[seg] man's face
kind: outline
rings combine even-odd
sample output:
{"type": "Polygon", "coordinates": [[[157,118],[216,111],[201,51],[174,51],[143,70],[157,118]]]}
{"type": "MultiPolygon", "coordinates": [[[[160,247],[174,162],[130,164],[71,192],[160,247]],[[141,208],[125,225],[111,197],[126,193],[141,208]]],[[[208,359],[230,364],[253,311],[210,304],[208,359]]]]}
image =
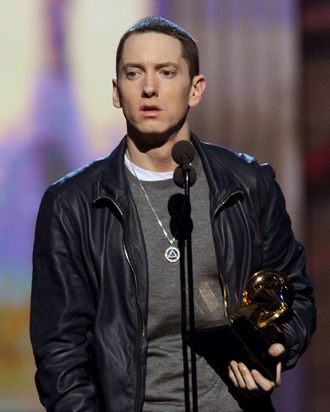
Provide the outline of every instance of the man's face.
{"type": "Polygon", "coordinates": [[[185,122],[186,115],[189,108],[199,104],[196,98],[195,87],[196,79],[203,76],[197,76],[191,81],[189,74],[188,63],[182,56],[182,47],[180,41],[168,35],[152,32],[133,34],[125,41],[118,73],[118,79],[114,81],[113,100],[114,106],[122,108],[127,122],[128,134],[136,132],[143,135],[164,134],[173,130],[179,130],[185,122]]]}

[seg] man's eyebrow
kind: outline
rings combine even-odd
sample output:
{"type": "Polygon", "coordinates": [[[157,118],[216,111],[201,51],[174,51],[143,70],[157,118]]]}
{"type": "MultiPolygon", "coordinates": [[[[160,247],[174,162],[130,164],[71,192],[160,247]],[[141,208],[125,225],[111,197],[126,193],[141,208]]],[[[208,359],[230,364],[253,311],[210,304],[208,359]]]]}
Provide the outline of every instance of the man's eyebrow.
{"type": "Polygon", "coordinates": [[[179,64],[176,63],[171,61],[167,61],[169,62],[165,62],[157,64],[156,67],[156,68],[160,69],[158,68],[168,67],[172,67],[170,66],[177,68],[179,67],[179,64]]]}
{"type": "MultiPolygon", "coordinates": [[[[133,68],[131,67],[142,69],[146,68],[145,67],[143,64],[139,63],[131,62],[127,62],[122,68],[123,71],[127,70],[129,68],[133,68]]],[[[157,69],[165,67],[173,66],[177,68],[178,66],[179,68],[179,64],[172,61],[168,61],[166,62],[162,62],[158,64],[155,66],[157,69]]]]}
{"type": "Polygon", "coordinates": [[[122,68],[122,70],[126,70],[128,68],[133,67],[143,69],[143,65],[138,63],[130,62],[126,63],[122,68]]]}

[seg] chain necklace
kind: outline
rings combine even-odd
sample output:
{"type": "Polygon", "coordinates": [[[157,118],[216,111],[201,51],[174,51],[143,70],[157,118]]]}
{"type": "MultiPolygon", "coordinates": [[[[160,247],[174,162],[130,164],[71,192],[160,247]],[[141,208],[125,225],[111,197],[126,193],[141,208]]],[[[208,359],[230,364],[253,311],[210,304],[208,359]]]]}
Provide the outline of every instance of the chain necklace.
{"type": "Polygon", "coordinates": [[[168,235],[168,234],[161,221],[150,200],[149,196],[148,196],[144,187],[141,181],[138,177],[133,164],[130,159],[130,157],[128,151],[127,152],[127,157],[128,159],[134,174],[145,197],[149,206],[153,213],[167,240],[170,244],[170,245],[165,251],[164,255],[168,262],[173,263],[177,262],[180,258],[180,253],[179,249],[175,246],[173,245],[175,240],[175,236],[171,239],[168,235]]]}

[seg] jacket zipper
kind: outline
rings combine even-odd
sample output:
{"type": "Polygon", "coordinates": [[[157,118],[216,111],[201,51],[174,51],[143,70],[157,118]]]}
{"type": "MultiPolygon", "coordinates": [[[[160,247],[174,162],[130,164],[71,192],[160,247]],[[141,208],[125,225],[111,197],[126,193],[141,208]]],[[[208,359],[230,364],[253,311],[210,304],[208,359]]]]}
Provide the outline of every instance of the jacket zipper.
{"type": "MultiPolygon", "coordinates": [[[[138,318],[139,322],[138,327],[140,332],[138,348],[137,371],[137,382],[138,386],[136,394],[135,411],[139,412],[141,401],[141,356],[143,341],[144,333],[144,326],[141,306],[139,301],[138,294],[138,283],[136,273],[128,253],[127,246],[126,232],[124,223],[124,235],[123,248],[125,256],[133,275],[135,287],[135,294],[138,311],[138,318]]],[[[124,221],[124,215],[121,209],[115,201],[111,198],[107,196],[100,196],[92,203],[96,203],[98,200],[103,199],[110,201],[115,207],[124,221]]]]}
{"type": "Polygon", "coordinates": [[[127,248],[125,243],[126,239],[125,235],[125,240],[123,245],[125,256],[133,274],[134,281],[135,285],[135,292],[137,305],[138,309],[139,319],[139,325],[140,334],[138,348],[137,371],[137,375],[138,389],[136,393],[136,397],[135,410],[139,412],[142,397],[141,394],[141,355],[143,342],[144,332],[144,326],[141,307],[139,302],[138,293],[138,285],[136,273],[129,257],[127,248]]]}
{"type": "MultiPolygon", "coordinates": [[[[221,285],[223,292],[223,298],[224,312],[226,319],[230,320],[229,313],[229,292],[227,284],[225,281],[223,273],[222,262],[220,258],[219,258],[217,253],[217,257],[219,272],[219,276],[221,285]]],[[[243,191],[234,191],[236,192],[229,193],[217,206],[213,214],[213,224],[216,216],[220,210],[230,199],[239,194],[243,194],[243,191]]]]}

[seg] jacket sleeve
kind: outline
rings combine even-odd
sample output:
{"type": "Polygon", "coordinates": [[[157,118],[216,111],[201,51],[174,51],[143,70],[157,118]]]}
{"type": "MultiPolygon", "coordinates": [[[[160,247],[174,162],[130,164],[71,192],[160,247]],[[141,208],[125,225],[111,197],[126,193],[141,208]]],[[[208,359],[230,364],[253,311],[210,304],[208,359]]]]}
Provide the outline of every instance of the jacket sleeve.
{"type": "Polygon", "coordinates": [[[61,203],[60,199],[50,192],[46,192],[42,201],[37,219],[33,258],[33,272],[31,306],[30,331],[32,344],[37,367],[36,382],[41,402],[48,411],[60,412],[99,411],[97,389],[93,378],[92,345],[93,335],[92,331],[95,308],[92,295],[83,265],[83,261],[79,247],[79,232],[75,231],[61,203]]]}
{"type": "Polygon", "coordinates": [[[304,248],[295,239],[291,227],[290,219],[286,211],[285,202],[282,192],[275,180],[275,175],[270,167],[266,166],[264,175],[263,186],[259,192],[261,197],[261,206],[262,210],[260,223],[263,240],[263,267],[280,270],[287,274],[294,286],[293,317],[283,325],[286,338],[286,352],[283,362],[285,369],[292,368],[296,363],[300,355],[304,352],[308,345],[316,326],[316,312],[313,294],[313,288],[306,272],[305,267],[305,257],[304,248]]]}

